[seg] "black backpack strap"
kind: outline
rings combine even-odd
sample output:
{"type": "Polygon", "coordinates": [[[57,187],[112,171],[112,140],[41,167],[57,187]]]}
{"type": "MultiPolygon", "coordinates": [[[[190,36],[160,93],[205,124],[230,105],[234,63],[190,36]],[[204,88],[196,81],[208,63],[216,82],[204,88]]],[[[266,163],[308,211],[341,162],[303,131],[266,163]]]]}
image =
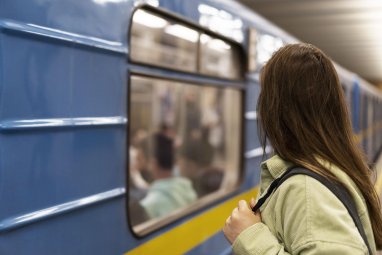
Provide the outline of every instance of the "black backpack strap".
{"type": "Polygon", "coordinates": [[[287,169],[283,175],[273,181],[267,191],[265,195],[260,198],[255,206],[252,208],[253,212],[257,212],[267,199],[279,186],[291,176],[300,174],[307,175],[315,179],[325,186],[341,201],[348,211],[356,226],[358,230],[368,249],[369,254],[372,254],[370,246],[368,242],[366,234],[358,214],[356,207],[352,198],[346,188],[337,183],[335,183],[316,173],[307,169],[299,167],[294,166],[287,169]]]}

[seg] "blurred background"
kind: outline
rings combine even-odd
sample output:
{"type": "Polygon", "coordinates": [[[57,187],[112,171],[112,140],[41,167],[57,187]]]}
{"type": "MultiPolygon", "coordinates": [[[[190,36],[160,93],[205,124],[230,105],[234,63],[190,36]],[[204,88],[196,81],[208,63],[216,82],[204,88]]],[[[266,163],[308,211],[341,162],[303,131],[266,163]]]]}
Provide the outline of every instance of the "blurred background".
{"type": "Polygon", "coordinates": [[[252,9],[301,40],[315,45],[322,49],[338,63],[348,69],[356,73],[381,89],[382,88],[382,1],[378,0],[322,0],[318,1],[310,0],[240,0],[240,2],[252,9]]]}

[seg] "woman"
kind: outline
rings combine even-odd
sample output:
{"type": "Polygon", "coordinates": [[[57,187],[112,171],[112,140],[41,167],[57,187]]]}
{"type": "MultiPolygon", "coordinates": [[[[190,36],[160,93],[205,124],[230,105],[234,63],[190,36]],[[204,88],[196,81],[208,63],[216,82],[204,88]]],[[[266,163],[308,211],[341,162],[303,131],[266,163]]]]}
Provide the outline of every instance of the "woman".
{"type": "MultiPolygon", "coordinates": [[[[331,61],[323,52],[309,44],[295,44],[285,46],[277,51],[264,67],[261,77],[262,88],[258,102],[260,136],[264,147],[268,138],[276,155],[261,164],[260,198],[272,181],[283,174],[289,166],[297,165],[315,172],[326,178],[342,185],[348,190],[354,201],[373,254],[382,247],[382,220],[379,200],[370,179],[371,172],[354,140],[346,104],[337,74],[331,61]]],[[[254,206],[254,199],[249,205],[242,199],[227,220],[223,230],[226,237],[232,245],[236,255],[249,254],[367,254],[368,250],[346,208],[326,187],[316,180],[306,175],[296,175],[289,178],[274,192],[260,208],[260,212],[253,214],[250,207],[254,206]]]]}

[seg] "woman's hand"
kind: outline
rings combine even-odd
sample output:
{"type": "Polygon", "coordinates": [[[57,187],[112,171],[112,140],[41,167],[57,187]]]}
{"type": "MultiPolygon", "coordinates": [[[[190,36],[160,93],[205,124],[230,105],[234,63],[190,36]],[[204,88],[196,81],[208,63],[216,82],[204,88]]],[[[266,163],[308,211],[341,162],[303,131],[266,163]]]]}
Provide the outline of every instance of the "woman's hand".
{"type": "MultiPolygon", "coordinates": [[[[232,215],[227,218],[223,231],[228,241],[232,244],[241,232],[247,228],[257,223],[261,222],[261,216],[259,212],[255,214],[253,212],[245,200],[240,200],[237,207],[233,210],[232,215]]],[[[251,207],[255,206],[255,201],[252,197],[251,202],[251,207]]]]}

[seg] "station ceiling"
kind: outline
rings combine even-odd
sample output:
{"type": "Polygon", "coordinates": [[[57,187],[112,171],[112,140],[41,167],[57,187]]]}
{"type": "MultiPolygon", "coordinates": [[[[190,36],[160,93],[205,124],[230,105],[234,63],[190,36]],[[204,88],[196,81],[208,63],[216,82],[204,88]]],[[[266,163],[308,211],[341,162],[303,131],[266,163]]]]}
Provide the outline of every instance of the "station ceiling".
{"type": "Polygon", "coordinates": [[[382,84],[382,0],[274,0],[239,0],[244,4],[302,41],[311,43],[322,49],[338,63],[353,72],[375,84],[382,84]]]}

